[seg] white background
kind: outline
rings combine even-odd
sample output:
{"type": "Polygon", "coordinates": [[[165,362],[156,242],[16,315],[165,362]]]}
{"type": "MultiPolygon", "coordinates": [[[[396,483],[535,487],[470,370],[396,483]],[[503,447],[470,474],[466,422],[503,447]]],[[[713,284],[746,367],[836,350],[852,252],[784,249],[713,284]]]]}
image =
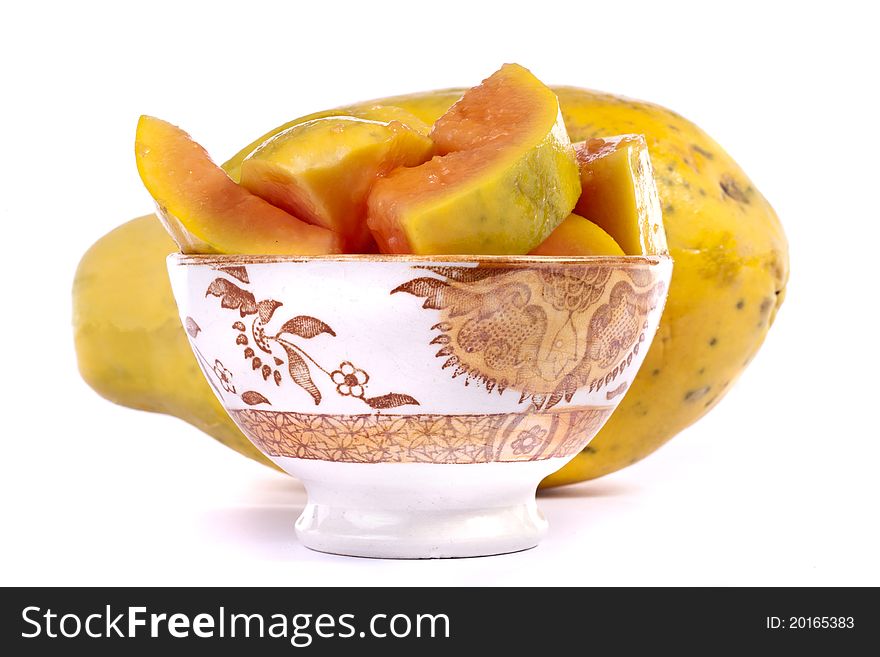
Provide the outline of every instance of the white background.
{"type": "Polygon", "coordinates": [[[151,2],[139,3],[6,3],[0,23],[2,221],[0,379],[3,407],[0,464],[0,584],[549,584],[880,584],[878,380],[876,239],[878,234],[877,33],[863,2],[806,3],[534,2],[279,3],[151,2]],[[543,494],[538,502],[552,524],[549,536],[537,549],[509,556],[438,562],[388,562],[310,553],[296,542],[292,527],[305,496],[297,482],[243,459],[177,419],[118,408],[95,395],[77,376],[70,327],[70,286],[80,254],[107,230],[152,208],[135,171],[132,143],[137,115],[150,112],[184,126],[221,161],[267,129],[291,117],[353,101],[430,88],[474,84],[508,60],[523,63],[546,82],[586,86],[659,102],[693,119],[729,150],[778,210],[791,241],[792,275],[788,298],[763,350],[718,408],[648,459],[612,476],[543,494]]]}

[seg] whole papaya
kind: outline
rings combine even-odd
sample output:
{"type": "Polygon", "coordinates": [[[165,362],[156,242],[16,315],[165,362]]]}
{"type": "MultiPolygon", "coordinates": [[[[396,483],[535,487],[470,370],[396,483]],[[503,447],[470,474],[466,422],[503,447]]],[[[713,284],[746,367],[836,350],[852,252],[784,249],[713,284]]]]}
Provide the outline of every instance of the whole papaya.
{"type": "MultiPolygon", "coordinates": [[[[645,134],[663,207],[668,244],[676,265],[660,330],[631,389],[603,429],[582,453],[543,483],[551,486],[598,477],[640,460],[710,410],[721,399],[760,347],[784,298],[788,274],[787,242],[775,212],[732,158],[701,129],[672,111],[650,104],[579,88],[557,87],[557,92],[571,141],[624,133],[645,134]]],[[[181,329],[164,271],[164,257],[176,248],[152,215],[131,221],[104,237],[83,256],[74,284],[74,324],[81,374],[99,393],[119,404],[176,415],[200,428],[237,451],[268,464],[226,416],[197,367],[181,329]],[[124,296],[137,302],[118,304],[112,301],[124,296]]],[[[257,139],[223,166],[237,180],[241,161],[263,140],[287,127],[312,118],[336,114],[413,116],[429,125],[462,95],[460,90],[441,90],[385,99],[310,115],[279,127],[257,139]]]]}

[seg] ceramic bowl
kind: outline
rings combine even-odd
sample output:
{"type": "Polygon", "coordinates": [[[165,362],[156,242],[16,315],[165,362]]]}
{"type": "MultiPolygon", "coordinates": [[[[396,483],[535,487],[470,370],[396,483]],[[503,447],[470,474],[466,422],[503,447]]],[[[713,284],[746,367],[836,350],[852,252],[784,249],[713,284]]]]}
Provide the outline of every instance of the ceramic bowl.
{"type": "Polygon", "coordinates": [[[200,256],[174,254],[167,261],[181,319],[201,368],[230,417],[266,456],[305,485],[309,502],[294,526],[301,543],[315,550],[348,555],[407,558],[458,557],[504,553],[535,547],[547,526],[536,505],[535,490],[542,478],[560,468],[588,444],[627,392],[657,329],[673,268],[669,257],[505,257],[328,256],[324,257],[200,256]]]}

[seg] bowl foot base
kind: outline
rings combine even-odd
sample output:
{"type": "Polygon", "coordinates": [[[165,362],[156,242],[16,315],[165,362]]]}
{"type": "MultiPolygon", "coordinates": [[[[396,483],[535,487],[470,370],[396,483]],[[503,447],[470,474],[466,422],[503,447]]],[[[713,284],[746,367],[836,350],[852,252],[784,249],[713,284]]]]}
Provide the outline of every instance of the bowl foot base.
{"type": "Polygon", "coordinates": [[[383,512],[309,504],[296,523],[297,536],[306,547],[317,551],[350,556],[403,559],[456,558],[495,555],[525,550],[536,546],[546,530],[547,523],[533,502],[517,506],[460,511],[416,512],[383,512]]]}
{"type": "Polygon", "coordinates": [[[295,525],[298,538],[308,548],[322,552],[361,557],[411,559],[476,557],[515,552],[535,547],[547,530],[547,523],[535,502],[535,490],[541,479],[561,465],[554,459],[530,463],[488,463],[450,466],[430,464],[329,464],[318,462],[297,465],[297,474],[307,489],[310,500],[295,525]]]}

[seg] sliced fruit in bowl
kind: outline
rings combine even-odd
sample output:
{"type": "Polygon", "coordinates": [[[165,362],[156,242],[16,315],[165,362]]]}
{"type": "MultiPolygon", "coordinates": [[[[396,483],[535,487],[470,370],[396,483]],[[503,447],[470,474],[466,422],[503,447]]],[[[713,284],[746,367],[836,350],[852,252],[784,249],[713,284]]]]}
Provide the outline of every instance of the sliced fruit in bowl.
{"type": "Polygon", "coordinates": [[[321,118],[350,117],[387,123],[392,121],[396,121],[423,135],[428,136],[430,132],[433,119],[426,122],[422,117],[399,106],[380,102],[359,104],[348,108],[321,111],[278,126],[267,132],[239,151],[231,158],[223,164],[223,168],[234,181],[239,182],[241,175],[241,166],[244,160],[248,157],[257,149],[278,134],[296,126],[321,118]]]}
{"type": "Polygon", "coordinates": [[[371,251],[373,242],[366,224],[367,196],[374,182],[394,169],[419,165],[431,157],[434,146],[429,137],[397,121],[383,122],[340,116],[316,119],[287,129],[266,141],[244,160],[241,167],[241,185],[271,203],[308,222],[331,230],[341,236],[345,250],[352,253],[371,251]]]}
{"type": "Polygon", "coordinates": [[[480,85],[469,90],[434,124],[431,137],[439,154],[421,166],[398,169],[376,183],[369,197],[368,223],[383,253],[441,254],[525,254],[541,243],[572,210],[581,192],[579,173],[573,150],[568,139],[556,95],[527,70],[517,65],[506,65],[480,85]]]}
{"type": "Polygon", "coordinates": [[[138,171],[145,186],[156,202],[159,217],[183,253],[296,254],[308,255],[339,253],[342,245],[339,236],[324,228],[308,224],[253,194],[230,179],[225,172],[212,161],[206,151],[180,128],[157,118],[142,115],[137,128],[135,150],[138,171]]]}
{"type": "Polygon", "coordinates": [[[668,253],[660,203],[651,163],[644,137],[640,135],[620,135],[606,138],[597,138],[574,144],[580,171],[582,191],[575,208],[577,213],[571,215],[557,227],[545,241],[532,251],[531,255],[656,255],[668,253]]]}
{"type": "Polygon", "coordinates": [[[662,253],[667,251],[665,235],[660,219],[661,208],[645,137],[628,134],[603,138],[594,138],[574,145],[581,174],[582,192],[574,211],[588,218],[612,236],[627,255],[634,255],[662,253]]]}
{"type": "Polygon", "coordinates": [[[625,255],[623,251],[610,235],[597,225],[587,219],[576,214],[571,214],[537,247],[531,251],[530,255],[563,256],[625,255]]]}

